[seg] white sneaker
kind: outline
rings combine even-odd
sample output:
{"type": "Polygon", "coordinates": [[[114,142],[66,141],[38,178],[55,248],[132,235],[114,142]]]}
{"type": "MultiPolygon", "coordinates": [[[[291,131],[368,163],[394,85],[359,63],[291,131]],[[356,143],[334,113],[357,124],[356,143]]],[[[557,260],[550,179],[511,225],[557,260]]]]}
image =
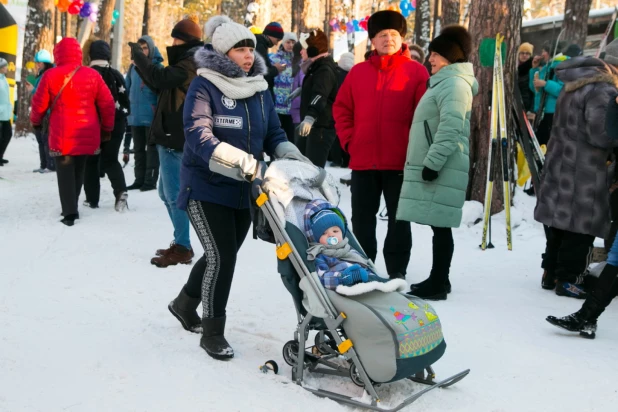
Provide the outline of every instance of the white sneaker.
{"type": "Polygon", "coordinates": [[[40,173],[46,174],[48,173],[52,173],[55,172],[49,169],[43,169],[40,173]]]}

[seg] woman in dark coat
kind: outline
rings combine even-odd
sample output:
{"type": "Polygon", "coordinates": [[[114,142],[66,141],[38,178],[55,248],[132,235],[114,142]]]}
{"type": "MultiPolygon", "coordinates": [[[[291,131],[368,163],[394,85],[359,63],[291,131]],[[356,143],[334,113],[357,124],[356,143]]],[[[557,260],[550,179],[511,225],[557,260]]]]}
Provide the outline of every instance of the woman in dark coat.
{"type": "Polygon", "coordinates": [[[110,66],[111,57],[111,48],[107,42],[100,40],[90,42],[84,52],[87,53],[89,66],[98,72],[103,79],[114,99],[116,109],[114,127],[110,140],[101,143],[101,153],[88,158],[85,171],[84,186],[86,197],[84,205],[93,208],[98,208],[100,196],[100,177],[108,176],[113,189],[115,200],[115,210],[120,212],[126,210],[128,194],[124,173],[119,161],[119,153],[126,127],[126,118],[130,112],[129,92],[126,87],[124,78],[120,72],[110,66]]]}
{"type": "Polygon", "coordinates": [[[307,161],[293,144],[288,142],[281,126],[265,79],[266,67],[264,60],[255,52],[256,38],[250,30],[224,16],[215,16],[206,23],[205,31],[212,42],[195,53],[198,71],[188,90],[184,108],[184,128],[186,140],[181,169],[180,194],[177,201],[178,207],[186,211],[204,249],[204,254],[194,266],[187,282],[176,299],[170,303],[169,309],[188,331],[202,332],[200,346],[212,357],[220,360],[232,358],[234,353],[224,336],[227,302],[234,272],[237,254],[248,232],[251,222],[249,207],[251,182],[263,177],[267,165],[261,160],[263,151],[272,156],[307,161]],[[195,311],[201,300],[204,315],[201,320],[195,311]]]}
{"type": "Polygon", "coordinates": [[[618,93],[618,70],[602,61],[594,58],[579,57],[564,62],[556,67],[556,77],[565,84],[564,89],[559,97],[535,212],[535,219],[548,227],[548,238],[542,266],[546,272],[543,281],[543,288],[553,289],[555,283],[556,295],[584,298],[583,274],[587,267],[588,258],[595,237],[606,238],[610,229],[609,181],[606,162],[614,147],[618,147],[618,140],[612,140],[605,131],[608,100],[618,93]]]}

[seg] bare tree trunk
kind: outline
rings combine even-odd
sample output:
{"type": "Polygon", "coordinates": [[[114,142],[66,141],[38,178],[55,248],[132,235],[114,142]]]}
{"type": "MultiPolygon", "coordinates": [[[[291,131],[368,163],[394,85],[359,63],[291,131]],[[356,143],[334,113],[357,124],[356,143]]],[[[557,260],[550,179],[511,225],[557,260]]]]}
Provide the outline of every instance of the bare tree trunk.
{"type": "Polygon", "coordinates": [[[34,61],[35,53],[42,49],[52,52],[54,44],[54,0],[29,0],[28,5],[28,12],[25,31],[21,77],[22,81],[18,91],[18,108],[17,112],[18,118],[15,126],[16,136],[23,136],[32,131],[29,119],[30,96],[25,86],[26,80],[29,75],[35,75],[34,70],[29,70],[26,63],[34,61]]]}
{"type": "Polygon", "coordinates": [[[291,0],[291,32],[296,33],[298,33],[299,29],[299,27],[300,13],[298,12],[299,8],[301,11],[303,6],[304,8],[304,0],[291,0]]]}
{"type": "Polygon", "coordinates": [[[115,8],[115,0],[103,0],[100,9],[98,27],[99,25],[99,30],[96,34],[97,37],[109,43],[111,38],[112,31],[112,27],[111,22],[113,16],[113,12],[115,8]]]}
{"type": "Polygon", "coordinates": [[[414,42],[426,51],[431,40],[431,23],[430,0],[417,0],[415,15],[414,42]]]}
{"type": "Polygon", "coordinates": [[[142,23],[142,36],[147,35],[149,34],[149,30],[150,16],[151,15],[149,5],[152,0],[145,0],[144,9],[144,11],[142,23]]]}
{"type": "MultiPolygon", "coordinates": [[[[522,2],[506,0],[473,0],[470,5],[470,34],[473,41],[473,53],[470,60],[475,70],[475,76],[479,83],[479,93],[474,100],[472,109],[470,143],[470,179],[468,191],[469,199],[483,202],[487,177],[487,164],[489,149],[489,127],[490,121],[488,109],[491,105],[492,75],[493,68],[489,67],[481,67],[478,52],[481,41],[485,38],[495,38],[496,34],[501,33],[506,37],[503,46],[507,52],[507,59],[504,67],[505,97],[507,124],[511,124],[512,118],[511,108],[513,87],[518,87],[515,83],[515,75],[517,54],[512,52],[520,44],[520,33],[522,18],[522,2]]],[[[492,207],[492,213],[502,210],[503,206],[503,184],[494,184],[492,207]]],[[[504,177],[498,172],[501,168],[497,167],[493,169],[494,183],[502,182],[504,177]]],[[[499,154],[494,161],[494,165],[499,166],[501,159],[499,154]]]]}
{"type": "Polygon", "coordinates": [[[460,14],[459,15],[460,5],[460,0],[441,0],[441,5],[442,13],[441,19],[442,27],[449,25],[455,24],[459,24],[460,14]]]}
{"type": "Polygon", "coordinates": [[[564,32],[563,38],[570,44],[577,44],[583,49],[587,35],[589,11],[590,11],[592,0],[566,0],[565,7],[565,14],[563,26],[564,32]]]}
{"type": "Polygon", "coordinates": [[[433,32],[431,38],[435,38],[439,33],[443,25],[442,20],[442,13],[441,0],[434,0],[433,3],[433,32]]]}
{"type": "Polygon", "coordinates": [[[231,19],[240,24],[244,23],[244,18],[247,12],[246,8],[249,2],[242,0],[223,0],[221,4],[222,14],[228,15],[231,19]]]}

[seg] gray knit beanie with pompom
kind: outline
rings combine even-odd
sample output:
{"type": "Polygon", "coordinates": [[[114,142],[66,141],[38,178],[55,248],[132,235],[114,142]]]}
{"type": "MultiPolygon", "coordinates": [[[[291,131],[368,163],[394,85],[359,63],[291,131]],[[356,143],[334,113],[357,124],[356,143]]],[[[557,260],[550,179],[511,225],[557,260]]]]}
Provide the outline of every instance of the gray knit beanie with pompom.
{"type": "Polygon", "coordinates": [[[218,52],[225,55],[238,43],[244,40],[252,40],[255,48],[256,40],[255,35],[246,27],[240,24],[233,22],[228,16],[219,15],[209,19],[205,25],[204,30],[207,37],[211,39],[212,47],[218,52]]]}

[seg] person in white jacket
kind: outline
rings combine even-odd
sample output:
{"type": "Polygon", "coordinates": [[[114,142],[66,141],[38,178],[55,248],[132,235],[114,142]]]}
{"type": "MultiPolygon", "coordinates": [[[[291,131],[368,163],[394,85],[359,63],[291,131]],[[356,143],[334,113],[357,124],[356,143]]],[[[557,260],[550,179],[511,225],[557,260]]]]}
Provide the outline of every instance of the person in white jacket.
{"type": "Polygon", "coordinates": [[[11,119],[13,110],[13,105],[10,98],[9,87],[6,77],[6,73],[8,72],[8,62],[4,59],[0,57],[0,167],[9,162],[3,158],[7,147],[11,139],[12,135],[11,119]]]}

